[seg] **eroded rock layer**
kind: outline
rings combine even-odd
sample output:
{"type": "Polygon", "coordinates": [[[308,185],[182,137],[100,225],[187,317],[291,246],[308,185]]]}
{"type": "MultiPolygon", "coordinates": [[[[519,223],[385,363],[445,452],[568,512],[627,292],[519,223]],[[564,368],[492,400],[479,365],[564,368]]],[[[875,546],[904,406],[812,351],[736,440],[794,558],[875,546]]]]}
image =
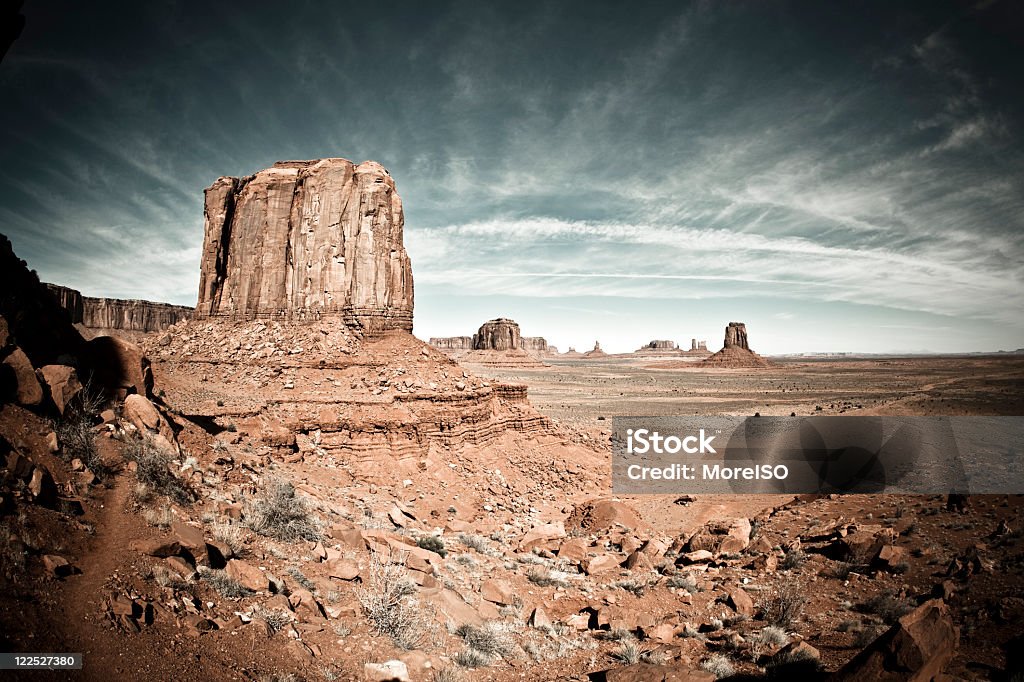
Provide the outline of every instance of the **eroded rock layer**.
{"type": "Polygon", "coordinates": [[[178,322],[192,318],[194,310],[188,307],[149,301],[84,297],[82,325],[90,328],[150,332],[161,331],[178,322]]]}
{"type": "Polygon", "coordinates": [[[330,158],[317,160],[280,162],[247,178],[221,177],[205,191],[205,232],[196,316],[202,318],[314,320],[324,316],[339,316],[347,325],[372,333],[395,329],[412,330],[413,283],[410,263],[403,244],[404,215],[401,201],[389,172],[377,162],[369,161],[356,165],[346,159],[330,158]]]}
{"type": "Polygon", "coordinates": [[[469,336],[458,336],[454,337],[431,337],[429,343],[436,348],[448,351],[465,351],[472,350],[473,346],[473,337],[469,336]]]}

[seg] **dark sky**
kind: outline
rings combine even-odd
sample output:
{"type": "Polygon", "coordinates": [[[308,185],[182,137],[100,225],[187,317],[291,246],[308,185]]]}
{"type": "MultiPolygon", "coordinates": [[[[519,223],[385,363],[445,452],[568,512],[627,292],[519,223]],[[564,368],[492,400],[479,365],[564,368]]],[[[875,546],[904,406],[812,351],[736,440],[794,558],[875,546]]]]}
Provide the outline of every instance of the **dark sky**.
{"type": "Polygon", "coordinates": [[[67,3],[27,1],[25,29],[0,66],[0,229],[42,277],[100,295],[195,303],[202,232],[202,190],[220,175],[248,175],[281,159],[332,157],[380,160],[393,174],[406,209],[406,239],[416,279],[416,333],[421,336],[467,334],[491,317],[514,316],[528,335],[544,335],[555,344],[630,350],[653,338],[707,338],[715,348],[729,319],[747,321],[754,349],[766,352],[817,350],[983,350],[1024,347],[1023,5],[1016,2],[803,2],[609,3],[587,2],[199,3],[195,2],[67,3]]]}

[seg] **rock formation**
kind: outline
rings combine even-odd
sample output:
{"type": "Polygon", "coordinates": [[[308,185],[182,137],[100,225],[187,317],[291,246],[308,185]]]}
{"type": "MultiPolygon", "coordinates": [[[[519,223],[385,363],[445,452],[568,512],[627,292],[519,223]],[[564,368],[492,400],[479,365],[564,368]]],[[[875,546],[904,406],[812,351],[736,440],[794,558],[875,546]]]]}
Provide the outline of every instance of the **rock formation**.
{"type": "Polygon", "coordinates": [[[514,321],[506,318],[498,318],[484,323],[473,337],[473,350],[486,350],[507,351],[521,348],[520,326],[514,321]]]}
{"type": "Polygon", "coordinates": [[[725,331],[724,348],[730,348],[735,347],[749,350],[746,328],[744,323],[734,322],[729,322],[725,331]]]}
{"type": "Polygon", "coordinates": [[[180,321],[191,318],[194,310],[188,307],[142,300],[83,297],[79,291],[60,285],[45,283],[46,287],[70,317],[72,324],[80,324],[87,329],[109,331],[117,330],[147,333],[161,331],[180,321]]]}
{"type": "Polygon", "coordinates": [[[469,336],[458,336],[454,337],[431,337],[429,341],[430,345],[442,350],[449,351],[467,351],[473,349],[473,337],[469,336]]]}
{"type": "Polygon", "coordinates": [[[750,350],[745,323],[729,322],[725,330],[724,345],[723,349],[705,359],[702,364],[726,368],[752,368],[767,367],[771,364],[764,358],[750,350]]]}
{"type": "Polygon", "coordinates": [[[91,329],[118,330],[145,332],[161,331],[178,322],[191,318],[194,312],[192,308],[163,303],[129,299],[130,300],[84,297],[83,325],[91,329]]]}
{"type": "Polygon", "coordinates": [[[348,325],[372,334],[392,329],[412,330],[413,284],[410,263],[403,244],[404,215],[401,200],[386,168],[371,160],[356,165],[346,159],[331,158],[308,161],[285,161],[245,178],[221,177],[205,191],[205,230],[196,318],[311,320],[326,316],[339,317],[348,325]]]}
{"type": "Polygon", "coordinates": [[[707,342],[704,340],[699,341],[695,338],[691,340],[691,352],[708,352],[707,346],[707,342]]]}
{"type": "Polygon", "coordinates": [[[48,283],[44,283],[45,286],[56,299],[59,304],[68,314],[72,324],[78,324],[82,323],[84,315],[84,304],[83,297],[79,291],[64,286],[48,283]]]}
{"type": "Polygon", "coordinates": [[[657,350],[673,350],[677,348],[677,345],[672,340],[653,340],[638,350],[650,349],[657,350]]]}
{"type": "Polygon", "coordinates": [[[533,355],[542,356],[552,353],[551,348],[544,337],[521,337],[521,341],[520,348],[533,355]]]}
{"type": "Polygon", "coordinates": [[[21,348],[35,368],[51,364],[68,364],[66,360],[78,358],[85,341],[72,325],[70,317],[34,272],[30,270],[25,262],[17,257],[9,240],[0,234],[0,315],[6,320],[10,344],[21,348]]]}
{"type": "Polygon", "coordinates": [[[583,354],[584,357],[589,358],[596,358],[605,357],[608,355],[600,347],[599,341],[595,341],[594,348],[591,350],[583,354]]]}

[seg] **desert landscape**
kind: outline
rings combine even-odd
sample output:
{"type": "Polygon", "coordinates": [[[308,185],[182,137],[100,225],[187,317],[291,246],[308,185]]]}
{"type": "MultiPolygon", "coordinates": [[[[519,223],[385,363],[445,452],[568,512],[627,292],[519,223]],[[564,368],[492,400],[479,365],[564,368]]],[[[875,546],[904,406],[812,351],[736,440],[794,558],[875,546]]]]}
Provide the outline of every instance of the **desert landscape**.
{"type": "Polygon", "coordinates": [[[38,280],[4,243],[4,373],[2,510],[3,650],[77,651],[86,656],[81,678],[480,680],[990,679],[1019,668],[1024,504],[1019,496],[794,495],[614,496],[610,490],[611,415],[1012,415],[1021,413],[1021,356],[768,359],[754,353],[745,324],[726,323],[722,351],[655,340],[627,354],[559,352],[506,317],[485,322],[475,335],[422,342],[413,336],[413,268],[403,246],[403,207],[393,180],[380,164],[325,159],[282,163],[245,178],[221,178],[207,190],[199,302],[194,312],[146,302],[106,301],[38,280]]]}
{"type": "Polygon", "coordinates": [[[248,3],[243,4],[15,2],[0,5],[0,624],[0,680],[291,682],[696,682],[770,680],[925,682],[1024,681],[1024,175],[1024,110],[1017,95],[1024,16],[1020,3],[607,3],[248,3]],[[634,439],[678,426],[676,451],[633,450],[634,439]],[[681,473],[689,465],[728,473],[698,482],[681,473]]]}

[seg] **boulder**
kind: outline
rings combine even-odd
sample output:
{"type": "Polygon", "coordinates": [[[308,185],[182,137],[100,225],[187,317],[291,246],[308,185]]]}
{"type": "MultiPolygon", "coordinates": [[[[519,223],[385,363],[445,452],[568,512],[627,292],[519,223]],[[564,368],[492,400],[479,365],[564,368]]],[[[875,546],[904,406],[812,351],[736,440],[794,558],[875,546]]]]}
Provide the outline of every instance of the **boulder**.
{"type": "Polygon", "coordinates": [[[138,346],[123,339],[111,336],[98,336],[86,343],[85,352],[89,365],[94,368],[93,380],[110,395],[120,398],[135,393],[145,396],[152,395],[153,379],[149,360],[144,355],[138,346]]]}
{"type": "Polygon", "coordinates": [[[4,382],[7,393],[12,395],[18,404],[28,407],[37,407],[42,403],[44,395],[34,369],[27,355],[20,348],[15,347],[13,351],[3,359],[2,369],[6,375],[4,382]]]}
{"type": "Polygon", "coordinates": [[[619,567],[622,560],[618,555],[607,553],[602,553],[595,556],[586,558],[581,564],[583,570],[588,576],[613,570],[619,567]]]}
{"type": "Polygon", "coordinates": [[[738,614],[753,618],[755,611],[755,607],[753,601],[747,592],[740,587],[736,586],[728,589],[728,603],[738,614]]]}
{"type": "Polygon", "coordinates": [[[562,542],[558,549],[557,554],[559,558],[575,563],[580,563],[586,559],[589,546],[589,542],[582,538],[571,538],[562,542]]]}
{"type": "Polygon", "coordinates": [[[839,670],[832,678],[838,682],[857,682],[868,680],[888,682],[905,681],[923,682],[937,678],[953,656],[959,641],[959,630],[953,622],[948,606],[942,600],[934,599],[926,602],[910,613],[904,616],[889,630],[869,645],[839,670]]]}
{"type": "Polygon", "coordinates": [[[227,562],[225,569],[227,575],[235,580],[244,587],[254,591],[266,591],[270,589],[270,581],[266,574],[257,567],[238,559],[232,559],[227,562]]]}
{"type": "Polygon", "coordinates": [[[330,578],[347,581],[352,581],[360,576],[360,570],[358,566],[355,562],[345,559],[337,559],[324,563],[327,570],[327,574],[330,578]]]}
{"type": "Polygon", "coordinates": [[[328,158],[308,161],[285,161],[245,178],[221,177],[205,190],[205,232],[200,269],[200,290],[195,314],[197,318],[218,317],[249,319],[263,317],[289,320],[309,320],[329,316],[339,317],[348,325],[373,334],[391,329],[412,330],[413,284],[410,262],[403,244],[404,215],[401,201],[389,172],[373,160],[356,165],[346,159],[328,158]]]}
{"type": "Polygon", "coordinates": [[[566,532],[563,522],[557,522],[537,525],[532,528],[524,535],[519,544],[520,551],[531,551],[535,548],[543,547],[549,549],[555,547],[556,541],[566,537],[566,532]]]}
{"type": "Polygon", "coordinates": [[[75,368],[64,365],[45,365],[38,372],[47,388],[50,398],[60,414],[64,414],[66,406],[82,391],[83,387],[79,380],[75,368]]]}
{"type": "Polygon", "coordinates": [[[483,581],[481,588],[481,597],[485,600],[489,602],[501,605],[511,605],[515,601],[516,591],[508,581],[492,579],[483,581]]]}
{"type": "Polygon", "coordinates": [[[65,577],[73,574],[75,571],[74,567],[63,557],[58,555],[43,555],[42,559],[45,568],[48,573],[55,577],[65,577]]]}

